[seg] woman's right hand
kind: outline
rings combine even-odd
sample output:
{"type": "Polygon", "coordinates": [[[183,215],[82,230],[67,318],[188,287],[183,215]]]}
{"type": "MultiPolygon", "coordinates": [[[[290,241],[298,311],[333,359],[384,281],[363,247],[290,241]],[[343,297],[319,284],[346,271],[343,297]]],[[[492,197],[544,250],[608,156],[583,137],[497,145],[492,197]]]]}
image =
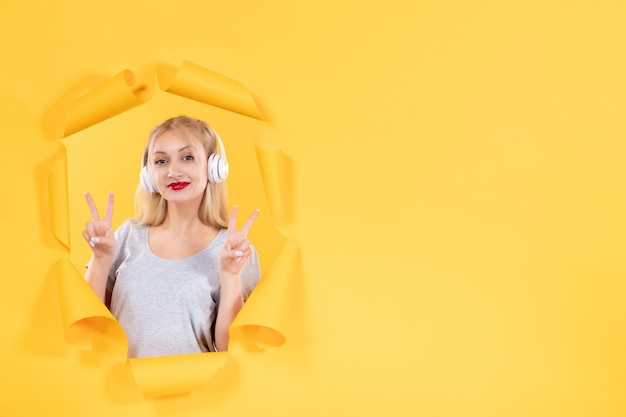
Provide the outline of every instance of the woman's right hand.
{"type": "Polygon", "coordinates": [[[111,258],[114,256],[116,248],[115,235],[112,227],[113,207],[114,201],[113,192],[109,192],[104,218],[101,219],[93,199],[89,193],[85,191],[85,197],[91,214],[92,220],[86,223],[86,229],[81,233],[91,248],[95,259],[111,258]]]}

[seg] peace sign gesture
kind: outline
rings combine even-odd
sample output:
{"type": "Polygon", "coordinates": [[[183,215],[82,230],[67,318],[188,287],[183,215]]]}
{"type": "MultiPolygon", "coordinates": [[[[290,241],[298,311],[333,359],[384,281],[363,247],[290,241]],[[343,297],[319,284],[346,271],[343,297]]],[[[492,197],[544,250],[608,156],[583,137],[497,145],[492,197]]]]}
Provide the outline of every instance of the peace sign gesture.
{"type": "Polygon", "coordinates": [[[114,232],[112,228],[113,207],[114,201],[113,192],[109,192],[104,218],[101,219],[93,199],[89,193],[85,191],[85,197],[91,214],[92,220],[86,223],[86,230],[83,230],[82,234],[86,241],[91,246],[94,258],[99,259],[108,257],[112,258],[115,253],[116,245],[114,232]]]}
{"type": "Polygon", "coordinates": [[[236,220],[238,208],[235,205],[232,210],[228,225],[228,235],[221,252],[220,259],[220,269],[225,272],[235,275],[239,274],[245,262],[252,252],[250,240],[247,238],[247,234],[259,213],[258,209],[252,213],[240,231],[236,231],[236,220]]]}

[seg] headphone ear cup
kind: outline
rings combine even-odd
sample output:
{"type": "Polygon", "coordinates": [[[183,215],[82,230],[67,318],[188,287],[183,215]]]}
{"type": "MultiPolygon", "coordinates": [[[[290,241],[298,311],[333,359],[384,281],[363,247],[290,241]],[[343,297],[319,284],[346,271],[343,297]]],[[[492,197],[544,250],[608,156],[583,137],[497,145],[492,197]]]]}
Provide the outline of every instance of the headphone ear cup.
{"type": "Polygon", "coordinates": [[[228,163],[225,158],[218,154],[211,154],[208,160],[208,181],[215,184],[223,182],[227,178],[229,171],[228,163]]]}
{"type": "Polygon", "coordinates": [[[158,191],[155,186],[151,176],[148,170],[147,166],[144,165],[141,170],[140,173],[140,182],[142,186],[146,191],[154,193],[158,193],[158,191]]]}

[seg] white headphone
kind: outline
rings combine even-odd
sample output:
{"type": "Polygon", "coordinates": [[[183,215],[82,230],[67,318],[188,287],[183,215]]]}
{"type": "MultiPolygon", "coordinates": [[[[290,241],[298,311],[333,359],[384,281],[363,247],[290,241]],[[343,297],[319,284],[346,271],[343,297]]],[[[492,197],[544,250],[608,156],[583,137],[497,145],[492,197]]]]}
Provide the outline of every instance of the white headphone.
{"type": "MultiPolygon", "coordinates": [[[[208,182],[215,184],[222,182],[227,178],[229,171],[228,163],[224,146],[218,134],[214,130],[209,128],[207,130],[211,136],[215,138],[219,146],[220,153],[214,153],[208,156],[208,182]]],[[[148,147],[146,147],[142,159],[142,167],[140,173],[140,183],[145,190],[154,193],[158,193],[158,190],[154,182],[153,178],[148,169],[147,163],[148,159],[148,147]]]]}

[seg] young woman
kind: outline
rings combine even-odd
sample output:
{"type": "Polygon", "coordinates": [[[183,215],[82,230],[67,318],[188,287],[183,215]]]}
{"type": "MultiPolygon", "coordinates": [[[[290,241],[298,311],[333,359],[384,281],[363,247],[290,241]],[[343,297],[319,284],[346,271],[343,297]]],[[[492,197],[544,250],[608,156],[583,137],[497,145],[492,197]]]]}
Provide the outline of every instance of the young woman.
{"type": "Polygon", "coordinates": [[[151,131],[144,153],[141,179],[136,196],[137,217],[125,222],[114,232],[112,228],[113,194],[109,193],[105,215],[101,218],[90,194],[84,193],[93,219],[86,224],[83,236],[93,251],[84,277],[123,327],[129,342],[129,357],[157,356],[227,350],[229,327],[260,278],[258,255],[246,236],[259,212],[253,212],[241,230],[236,230],[237,207],[228,215],[226,185],[223,181],[229,172],[222,143],[215,131],[201,120],[180,116],[162,122],[151,131]]]}

